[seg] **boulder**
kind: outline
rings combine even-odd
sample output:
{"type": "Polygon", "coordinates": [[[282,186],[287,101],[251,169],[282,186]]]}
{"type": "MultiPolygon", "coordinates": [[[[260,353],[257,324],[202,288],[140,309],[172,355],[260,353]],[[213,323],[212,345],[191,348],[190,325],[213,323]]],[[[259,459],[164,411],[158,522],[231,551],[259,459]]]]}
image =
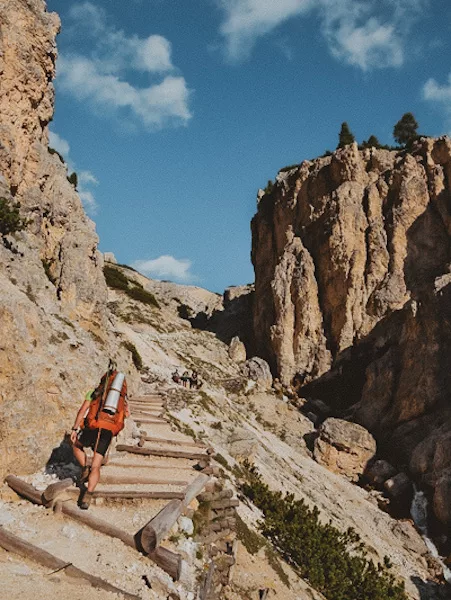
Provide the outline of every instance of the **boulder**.
{"type": "Polygon", "coordinates": [[[365,471],[365,475],[369,482],[373,485],[377,487],[382,487],[385,481],[396,475],[396,470],[391,464],[384,460],[377,460],[369,466],[365,471]]]}
{"type": "Polygon", "coordinates": [[[315,441],[313,455],[315,460],[333,472],[340,474],[352,481],[357,481],[360,475],[364,472],[368,462],[376,453],[376,442],[371,434],[362,426],[336,418],[328,418],[323,422],[318,431],[318,436],[315,441]]]}
{"type": "Polygon", "coordinates": [[[401,472],[385,481],[384,488],[387,493],[390,497],[394,499],[398,499],[412,490],[412,483],[408,476],[405,473],[401,472]]]}
{"type": "Polygon", "coordinates": [[[434,512],[439,521],[449,526],[451,525],[451,505],[450,501],[451,495],[451,468],[443,473],[437,482],[435,487],[433,501],[434,512]]]}
{"type": "Polygon", "coordinates": [[[266,361],[258,357],[253,357],[245,362],[241,369],[242,375],[248,379],[254,382],[256,387],[261,390],[266,391],[272,387],[272,382],[273,380],[270,368],[266,361]]]}
{"type": "Polygon", "coordinates": [[[239,462],[246,460],[252,463],[255,459],[259,446],[258,440],[251,432],[244,428],[238,428],[230,436],[228,440],[228,453],[239,462]]]}
{"type": "Polygon", "coordinates": [[[234,362],[239,363],[245,362],[247,357],[246,354],[246,348],[244,344],[237,335],[231,339],[228,352],[229,356],[234,362]]]}

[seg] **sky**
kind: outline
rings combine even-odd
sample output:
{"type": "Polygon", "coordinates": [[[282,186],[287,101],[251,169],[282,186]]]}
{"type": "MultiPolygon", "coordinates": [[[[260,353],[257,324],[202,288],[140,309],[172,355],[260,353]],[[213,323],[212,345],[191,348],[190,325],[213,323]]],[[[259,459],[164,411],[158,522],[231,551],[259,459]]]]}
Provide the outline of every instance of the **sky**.
{"type": "Polygon", "coordinates": [[[393,144],[393,126],[405,112],[414,112],[421,133],[436,136],[451,132],[451,3],[447,0],[127,0],[84,1],[48,0],[48,9],[59,13],[63,25],[58,40],[55,117],[50,126],[50,144],[64,156],[70,170],[78,173],[78,190],[88,213],[96,223],[101,252],[113,252],[120,263],[131,265],[150,277],[201,286],[221,294],[225,287],[253,282],[250,221],[256,210],[256,194],[282,167],[311,159],[337,147],[340,125],[345,120],[359,143],[373,134],[383,143],[393,144]]]}

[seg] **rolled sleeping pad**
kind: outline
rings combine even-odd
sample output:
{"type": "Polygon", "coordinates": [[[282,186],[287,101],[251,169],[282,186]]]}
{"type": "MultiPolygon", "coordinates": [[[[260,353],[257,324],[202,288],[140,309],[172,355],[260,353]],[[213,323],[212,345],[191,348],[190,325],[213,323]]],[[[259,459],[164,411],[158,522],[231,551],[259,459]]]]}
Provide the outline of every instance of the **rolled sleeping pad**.
{"type": "Polygon", "coordinates": [[[110,411],[113,415],[117,410],[120,396],[125,377],[125,373],[118,372],[115,377],[108,393],[103,410],[110,411]]]}

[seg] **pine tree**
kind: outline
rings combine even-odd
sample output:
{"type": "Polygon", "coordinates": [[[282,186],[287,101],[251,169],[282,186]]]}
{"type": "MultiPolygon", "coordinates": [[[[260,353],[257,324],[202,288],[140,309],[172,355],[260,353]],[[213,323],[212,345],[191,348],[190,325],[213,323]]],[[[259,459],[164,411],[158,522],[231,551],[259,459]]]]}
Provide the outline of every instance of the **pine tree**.
{"type": "Polygon", "coordinates": [[[371,135],[368,139],[369,140],[364,140],[359,147],[359,149],[372,148],[372,147],[376,148],[380,148],[382,147],[378,139],[375,135],[371,135]]]}
{"type": "Polygon", "coordinates": [[[401,145],[405,145],[412,141],[418,137],[417,130],[419,126],[413,114],[409,112],[404,114],[400,120],[395,124],[393,131],[393,136],[396,142],[401,145]]]}
{"type": "Polygon", "coordinates": [[[346,146],[347,145],[351,144],[355,141],[355,137],[354,136],[350,130],[348,125],[347,122],[343,122],[341,126],[341,129],[339,135],[339,142],[337,148],[342,148],[346,146]]]}

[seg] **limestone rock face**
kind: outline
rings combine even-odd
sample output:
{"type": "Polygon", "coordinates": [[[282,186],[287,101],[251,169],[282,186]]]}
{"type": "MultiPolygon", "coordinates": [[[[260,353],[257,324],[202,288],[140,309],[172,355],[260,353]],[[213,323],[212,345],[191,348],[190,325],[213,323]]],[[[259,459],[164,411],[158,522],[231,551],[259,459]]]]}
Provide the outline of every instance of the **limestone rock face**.
{"type": "Polygon", "coordinates": [[[67,170],[57,154],[50,154],[48,148],[48,125],[53,115],[54,88],[51,82],[55,73],[56,49],[55,40],[60,24],[56,13],[47,13],[43,0],[12,0],[0,6],[2,33],[0,37],[0,71],[2,75],[2,94],[0,100],[0,172],[4,183],[15,200],[21,203],[23,215],[29,220],[28,229],[32,243],[54,287],[55,296],[72,316],[79,318],[88,329],[99,329],[104,318],[106,287],[101,269],[103,261],[97,249],[98,240],[92,221],[86,217],[79,197],[72,185],[67,181],[67,170]]]}
{"type": "MultiPolygon", "coordinates": [[[[294,379],[302,397],[322,399],[336,411],[368,428],[397,464],[409,464],[411,472],[433,487],[446,475],[451,454],[451,404],[448,357],[451,351],[451,275],[450,271],[451,195],[451,140],[446,136],[438,139],[420,138],[409,152],[371,149],[359,151],[355,144],[337,151],[331,156],[304,162],[297,168],[279,174],[273,191],[260,195],[257,213],[252,222],[253,242],[252,257],[255,269],[254,328],[258,354],[267,360],[286,384],[294,379]]],[[[440,498],[448,488],[441,480],[440,498]]]]}
{"type": "Polygon", "coordinates": [[[28,222],[26,229],[0,240],[0,458],[0,476],[10,472],[23,473],[45,463],[52,449],[60,443],[65,430],[70,428],[85,391],[95,385],[106,366],[109,353],[123,359],[122,365],[128,372],[131,362],[125,351],[118,351],[118,344],[111,346],[109,336],[105,330],[107,292],[102,270],[103,260],[96,248],[98,240],[92,221],[86,217],[77,192],[67,180],[67,171],[57,154],[48,153],[48,126],[53,114],[54,91],[51,81],[54,77],[56,56],[55,37],[59,27],[58,15],[47,13],[44,0],[12,0],[0,3],[0,64],[1,84],[0,107],[0,197],[21,202],[21,212],[28,222]]]}
{"type": "Polygon", "coordinates": [[[274,190],[260,197],[257,213],[252,222],[253,243],[252,256],[255,272],[254,328],[258,352],[274,366],[287,384],[296,373],[308,381],[327,371],[339,354],[368,335],[380,321],[415,297],[438,276],[448,272],[450,218],[447,207],[449,173],[451,168],[451,142],[447,137],[436,140],[422,138],[413,154],[371,149],[359,151],[356,144],[340,149],[331,156],[303,163],[296,169],[279,173],[274,190]]]}
{"type": "Polygon", "coordinates": [[[351,481],[357,481],[360,475],[364,472],[368,462],[376,454],[376,442],[369,432],[359,425],[335,418],[329,418],[323,422],[318,431],[318,436],[315,441],[313,455],[316,461],[333,472],[343,475],[351,481]]]}

